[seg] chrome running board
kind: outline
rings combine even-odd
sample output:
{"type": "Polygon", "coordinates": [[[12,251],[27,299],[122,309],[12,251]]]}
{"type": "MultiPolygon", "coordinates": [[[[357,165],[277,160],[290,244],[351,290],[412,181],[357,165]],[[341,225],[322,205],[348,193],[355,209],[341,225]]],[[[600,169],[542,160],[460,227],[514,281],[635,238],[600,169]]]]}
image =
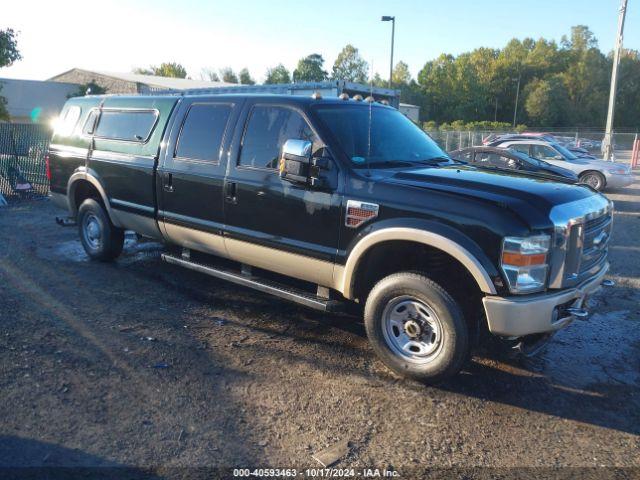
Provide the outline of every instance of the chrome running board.
{"type": "Polygon", "coordinates": [[[341,311],[343,306],[342,302],[332,300],[295,288],[249,274],[248,275],[246,268],[244,272],[235,272],[192,260],[179,256],[163,253],[161,256],[162,260],[168,263],[180,266],[243,286],[267,293],[318,310],[326,312],[334,312],[341,311]]]}

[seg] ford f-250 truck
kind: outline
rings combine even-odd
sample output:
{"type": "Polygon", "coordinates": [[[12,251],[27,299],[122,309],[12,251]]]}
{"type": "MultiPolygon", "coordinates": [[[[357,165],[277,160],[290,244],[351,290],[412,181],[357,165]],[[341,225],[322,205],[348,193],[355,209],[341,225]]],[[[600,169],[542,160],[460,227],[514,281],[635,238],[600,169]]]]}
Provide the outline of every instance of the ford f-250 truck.
{"type": "Polygon", "coordinates": [[[542,181],[518,173],[482,171],[449,158],[434,141],[395,109],[368,99],[235,95],[155,96],[92,96],[70,99],[64,107],[47,155],[52,198],[77,221],[81,241],[91,259],[112,260],[122,252],[124,229],[166,242],[165,261],[330,312],[350,302],[362,305],[366,330],[373,349],[390,370],[431,383],[459,372],[472,347],[489,332],[529,351],[577,317],[587,316],[584,299],[602,285],[608,269],[607,247],[612,225],[612,203],[589,187],[542,181]]]}

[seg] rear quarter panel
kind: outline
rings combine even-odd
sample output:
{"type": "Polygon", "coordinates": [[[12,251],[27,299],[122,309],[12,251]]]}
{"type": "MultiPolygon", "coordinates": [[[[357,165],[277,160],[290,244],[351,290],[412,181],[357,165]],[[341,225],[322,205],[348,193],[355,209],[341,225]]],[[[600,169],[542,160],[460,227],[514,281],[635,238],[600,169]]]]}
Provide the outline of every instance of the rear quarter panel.
{"type": "Polygon", "coordinates": [[[61,112],[59,118],[63,118],[69,109],[73,106],[78,106],[80,110],[80,117],[70,132],[64,132],[59,126],[55,128],[49,147],[49,158],[51,175],[50,190],[55,193],[66,195],[69,178],[80,167],[86,166],[87,157],[91,139],[82,135],[82,128],[91,109],[100,105],[101,97],[77,97],[68,100],[61,112]]]}

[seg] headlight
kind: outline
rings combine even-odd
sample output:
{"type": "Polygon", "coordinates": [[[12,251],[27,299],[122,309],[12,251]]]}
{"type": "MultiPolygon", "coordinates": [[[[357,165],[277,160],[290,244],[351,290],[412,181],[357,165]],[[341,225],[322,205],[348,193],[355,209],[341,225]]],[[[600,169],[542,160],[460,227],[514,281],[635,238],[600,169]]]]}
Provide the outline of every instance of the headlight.
{"type": "Polygon", "coordinates": [[[530,237],[504,237],[501,262],[502,271],[505,275],[511,293],[530,293],[544,289],[546,283],[548,268],[547,260],[549,251],[550,241],[550,235],[539,235],[530,237]]]}
{"type": "Polygon", "coordinates": [[[609,169],[608,172],[612,174],[617,174],[624,175],[628,173],[628,171],[624,168],[612,168],[614,169],[609,169]]]}

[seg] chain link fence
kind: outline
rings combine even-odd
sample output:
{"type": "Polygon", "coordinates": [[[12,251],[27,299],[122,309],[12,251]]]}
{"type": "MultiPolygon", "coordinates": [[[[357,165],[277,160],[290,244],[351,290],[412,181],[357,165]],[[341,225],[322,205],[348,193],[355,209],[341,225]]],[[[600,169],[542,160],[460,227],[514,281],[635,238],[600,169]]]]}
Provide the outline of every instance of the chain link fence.
{"type": "MultiPolygon", "coordinates": [[[[445,151],[450,152],[454,150],[476,146],[481,146],[485,140],[490,139],[492,135],[501,135],[515,132],[489,130],[483,131],[470,130],[466,131],[449,130],[443,131],[437,130],[431,131],[426,131],[445,151]]],[[[561,145],[569,147],[581,147],[597,158],[602,158],[602,142],[605,135],[604,131],[563,130],[563,131],[544,132],[554,136],[561,145]]],[[[634,142],[639,137],[637,133],[613,133],[613,144],[615,160],[624,163],[629,163],[634,142]]],[[[533,133],[531,129],[526,133],[533,133]]]]}
{"type": "Polygon", "coordinates": [[[48,194],[49,184],[46,172],[45,157],[51,135],[51,131],[48,126],[40,124],[18,123],[0,123],[0,194],[8,201],[45,196],[48,194]]]}

